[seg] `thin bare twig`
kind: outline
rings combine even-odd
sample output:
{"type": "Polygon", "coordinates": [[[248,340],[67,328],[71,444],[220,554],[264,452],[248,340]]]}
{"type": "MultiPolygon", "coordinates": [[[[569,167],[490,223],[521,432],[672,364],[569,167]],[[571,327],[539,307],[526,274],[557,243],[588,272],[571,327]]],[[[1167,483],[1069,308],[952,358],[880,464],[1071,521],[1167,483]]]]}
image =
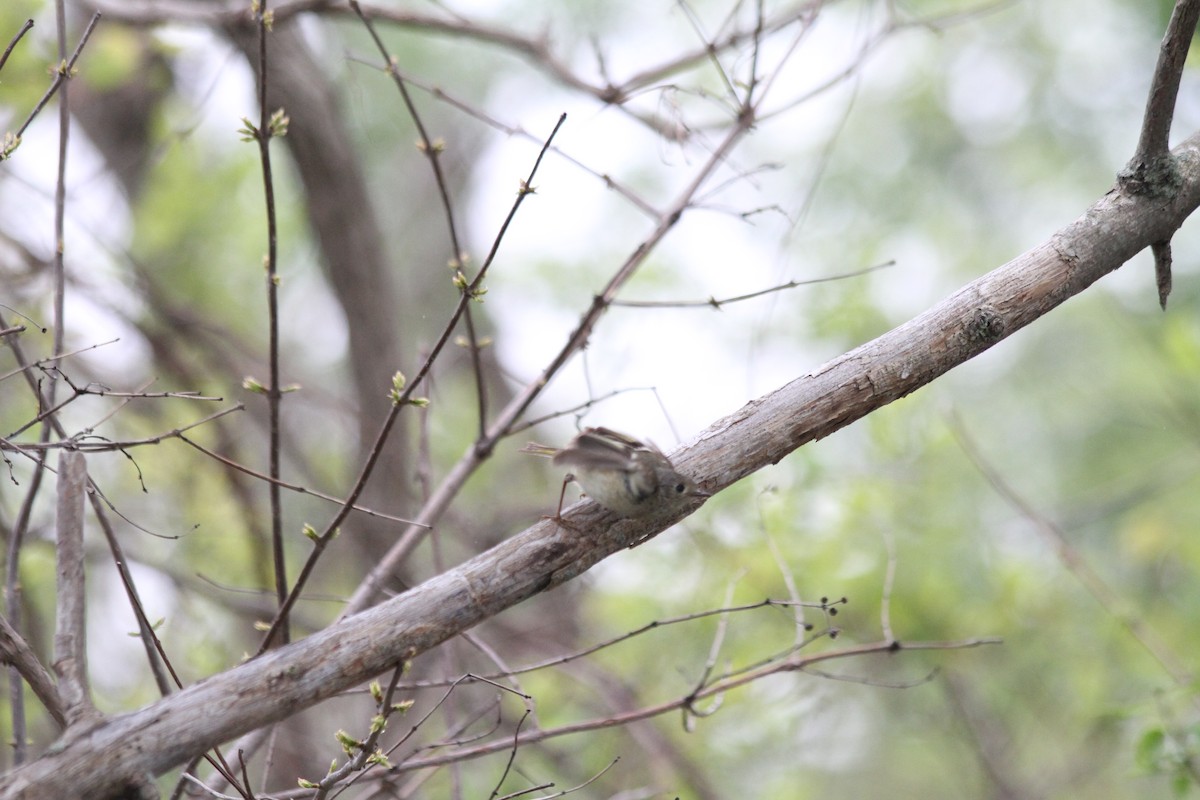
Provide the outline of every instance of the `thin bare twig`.
{"type": "Polygon", "coordinates": [[[885,528],[882,534],[887,553],[887,558],[885,574],[880,603],[880,621],[881,631],[886,640],[895,640],[891,620],[891,605],[898,560],[894,535],[890,529],[885,528]]]}
{"type": "Polygon", "coordinates": [[[146,652],[147,660],[161,695],[165,696],[172,691],[171,682],[179,689],[183,686],[164,649],[145,610],[129,568],[129,564],[106,512],[103,500],[98,492],[91,492],[90,497],[93,513],[99,522],[114,559],[125,592],[138,624],[139,637],[146,652]],[[164,669],[170,673],[170,682],[164,669]]]}
{"type": "MultiPolygon", "coordinates": [[[[739,100],[737,91],[727,72],[719,59],[719,52],[712,38],[705,34],[700,21],[696,13],[688,3],[683,0],[677,0],[676,4],[683,14],[698,39],[702,42],[706,52],[706,58],[711,61],[714,70],[718,76],[731,104],[737,104],[739,100]]],[[[752,57],[751,75],[753,75],[757,59],[752,57]]]]}
{"type": "MultiPolygon", "coordinates": [[[[470,674],[465,674],[448,686],[446,691],[433,706],[416,722],[412,725],[408,732],[386,752],[389,756],[405,744],[448,699],[457,687],[472,680],[484,680],[470,674]]],[[[507,692],[514,692],[511,688],[488,682],[507,692]]]]}
{"type": "Polygon", "coordinates": [[[795,626],[795,643],[798,647],[804,640],[805,635],[813,629],[812,625],[804,620],[804,606],[792,571],[787,564],[775,538],[767,528],[764,516],[762,502],[765,491],[759,493],[756,497],[756,507],[759,518],[759,525],[771,555],[787,590],[790,603],[793,609],[793,615],[795,626]]]}
{"type": "MultiPolygon", "coordinates": [[[[439,87],[423,83],[413,76],[397,73],[409,84],[426,92],[432,97],[508,136],[515,137],[531,142],[541,144],[542,140],[518,125],[507,124],[483,112],[469,103],[454,96],[439,87]]],[[[614,191],[649,218],[656,219],[660,213],[633,190],[616,180],[610,175],[599,172],[560,148],[552,146],[549,151],[582,171],[603,182],[608,189],[614,191]]]]}
{"type": "MultiPolygon", "coordinates": [[[[510,679],[518,675],[526,674],[569,663],[639,636],[653,630],[706,618],[770,607],[787,608],[793,606],[792,602],[768,598],[758,602],[711,609],[653,621],[625,633],[580,650],[515,669],[505,669],[501,672],[474,676],[479,679],[497,680],[510,679]]],[[[452,680],[416,681],[404,686],[410,689],[433,688],[453,685],[462,682],[460,677],[452,680]]],[[[816,608],[823,607],[827,604],[811,602],[803,605],[816,608]]]]}
{"type": "Polygon", "coordinates": [[[65,352],[54,354],[30,363],[24,359],[19,359],[19,366],[15,369],[0,375],[0,382],[18,374],[25,373],[31,370],[41,368],[69,357],[118,342],[119,338],[96,343],[65,352]]]}
{"type": "Polygon", "coordinates": [[[722,299],[711,297],[707,300],[693,301],[657,301],[613,300],[612,306],[640,308],[710,308],[719,309],[725,305],[748,300],[802,286],[841,280],[860,276],[895,265],[894,259],[889,261],[862,269],[823,277],[804,280],[793,280],[761,290],[722,299]]]}
{"type": "MultiPolygon", "coordinates": [[[[553,788],[554,782],[547,782],[542,784],[524,789],[501,796],[497,796],[493,793],[494,800],[514,800],[530,793],[537,791],[541,791],[545,789],[553,788]]],[[[552,796],[561,796],[561,792],[560,793],[552,796]]]]}
{"type": "Polygon", "coordinates": [[[513,767],[520,744],[520,732],[523,725],[530,715],[527,709],[515,726],[512,736],[512,743],[508,758],[503,771],[490,795],[491,798],[496,798],[499,793],[500,787],[513,767]]]}
{"type": "MultiPolygon", "coordinates": [[[[288,481],[273,479],[269,476],[233,460],[183,435],[176,435],[180,440],[215,460],[232,469],[262,481],[278,483],[282,488],[301,494],[305,494],[344,507],[347,501],[335,496],[288,481]]],[[[373,517],[410,525],[421,524],[413,520],[377,511],[351,502],[349,509],[373,517]]]]}
{"type": "MultiPolygon", "coordinates": [[[[880,641],[804,656],[794,655],[783,660],[770,663],[754,670],[730,674],[715,681],[699,691],[658,704],[606,717],[563,725],[556,728],[527,731],[519,737],[522,746],[562,736],[627,725],[634,722],[659,716],[681,708],[700,699],[715,696],[771,675],[789,672],[804,671],[819,663],[865,655],[893,653],[902,650],[936,650],[963,649],[998,644],[999,640],[990,637],[957,641],[937,641],[902,643],[891,641],[880,641]]],[[[485,743],[443,754],[410,759],[396,765],[393,771],[411,771],[476,758],[505,750],[513,745],[505,739],[485,743]]]]}
{"type": "MultiPolygon", "coordinates": [[[[36,452],[67,448],[76,449],[82,452],[103,452],[122,451],[141,446],[161,444],[165,441],[176,438],[192,444],[184,435],[186,432],[227,415],[244,409],[244,405],[240,402],[235,405],[208,415],[191,423],[172,430],[138,439],[124,440],[112,440],[93,434],[86,430],[57,442],[40,443],[13,443],[7,441],[8,437],[0,438],[0,450],[11,450],[19,452],[36,452]]],[[[39,417],[49,417],[44,411],[39,417]]]]}
{"type": "MultiPolygon", "coordinates": [[[[551,795],[544,796],[535,800],[552,800],[555,798],[562,797],[583,789],[595,782],[615,766],[621,758],[617,757],[602,769],[584,782],[551,795]]],[[[497,800],[505,800],[505,798],[500,798],[497,800]]]]}
{"type": "Polygon", "coordinates": [[[85,29],[75,50],[69,59],[60,64],[49,87],[15,135],[19,138],[49,101],[62,86],[73,70],[77,61],[101,16],[100,12],[94,13],[85,29]]]}
{"type": "Polygon", "coordinates": [[[13,50],[26,33],[34,27],[34,19],[27,19],[20,29],[14,36],[0,57],[0,70],[2,70],[13,50]]]}
{"type": "MultiPolygon", "coordinates": [[[[716,630],[711,643],[709,653],[692,693],[698,692],[707,683],[713,672],[728,629],[730,614],[726,613],[718,617],[716,630]]],[[[723,702],[723,695],[717,695],[709,708],[702,710],[697,708],[695,702],[690,702],[682,707],[684,732],[693,732],[695,724],[695,719],[710,716],[718,711],[723,702]]],[[[744,568],[728,583],[724,605],[729,606],[732,602],[733,595],[737,582],[745,573],[744,568]]]]}
{"type": "MultiPolygon", "coordinates": [[[[67,161],[71,118],[69,106],[68,80],[72,75],[72,69],[67,64],[67,40],[65,0],[55,0],[56,28],[59,62],[56,71],[56,81],[60,76],[59,123],[58,152],[54,204],[54,234],[55,248],[52,263],[53,295],[53,354],[63,353],[65,340],[65,232],[66,180],[67,161]]],[[[57,385],[54,373],[49,375],[47,396],[51,404],[55,402],[57,385]]],[[[84,39],[89,35],[85,30],[84,39]]],[[[82,47],[82,40],[77,50],[82,47]]]]}
{"type": "Polygon", "coordinates": [[[602,395],[592,397],[573,406],[568,407],[539,416],[530,418],[520,423],[516,423],[510,428],[509,435],[514,435],[537,426],[546,422],[570,415],[582,418],[584,412],[608,399],[630,392],[645,391],[654,391],[654,387],[647,386],[643,387],[630,387],[614,389],[602,395]]]}

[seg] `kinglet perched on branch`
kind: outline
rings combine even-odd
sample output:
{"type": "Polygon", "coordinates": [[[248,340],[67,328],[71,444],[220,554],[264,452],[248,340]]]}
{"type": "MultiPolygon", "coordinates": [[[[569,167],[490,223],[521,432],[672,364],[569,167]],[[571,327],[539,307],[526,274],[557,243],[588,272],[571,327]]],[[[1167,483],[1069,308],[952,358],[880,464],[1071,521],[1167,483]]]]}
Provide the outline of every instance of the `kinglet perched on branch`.
{"type": "MultiPolygon", "coordinates": [[[[658,448],[607,428],[585,428],[564,448],[558,449],[535,443],[526,445],[521,452],[552,457],[555,465],[567,467],[571,470],[563,484],[574,479],[592,499],[612,511],[627,517],[645,514],[663,502],[667,503],[690,497],[710,497],[710,493],[702,490],[691,480],[676,471],[668,458],[658,448]]],[[[561,513],[562,497],[560,493],[559,513],[561,513]]]]}

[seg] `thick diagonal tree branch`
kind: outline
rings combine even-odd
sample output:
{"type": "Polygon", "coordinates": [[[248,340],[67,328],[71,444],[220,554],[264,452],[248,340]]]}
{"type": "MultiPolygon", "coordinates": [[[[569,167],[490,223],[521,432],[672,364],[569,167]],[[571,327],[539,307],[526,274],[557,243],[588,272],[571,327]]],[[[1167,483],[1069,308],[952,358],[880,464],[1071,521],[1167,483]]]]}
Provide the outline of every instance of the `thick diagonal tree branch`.
{"type": "MultiPolygon", "coordinates": [[[[38,759],[6,776],[0,798],[72,797],[85,785],[90,797],[101,798],[137,775],[162,773],[220,742],[286,717],[416,656],[510,607],[573,578],[629,544],[666,528],[684,514],[617,521],[588,501],[566,512],[571,530],[546,520],[399,596],[342,621],[310,637],[201,682],[138,711],[113,717],[77,732],[38,759]]],[[[1200,137],[1197,133],[1173,152],[1181,174],[1180,190],[1169,198],[1129,195],[1115,189],[1042,244],[971,283],[916,318],[802,376],[710,426],[695,442],[672,456],[677,466],[714,492],[925,385],[1054,309],[1180,226],[1200,203],[1200,137]]]]}

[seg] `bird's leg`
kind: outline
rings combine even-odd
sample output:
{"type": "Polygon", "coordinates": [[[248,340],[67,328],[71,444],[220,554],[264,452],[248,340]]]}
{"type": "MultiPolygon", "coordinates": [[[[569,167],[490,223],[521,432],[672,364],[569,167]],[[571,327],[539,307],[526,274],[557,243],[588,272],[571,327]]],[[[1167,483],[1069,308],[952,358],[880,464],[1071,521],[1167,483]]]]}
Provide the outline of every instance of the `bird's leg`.
{"type": "Polygon", "coordinates": [[[560,492],[560,496],[556,512],[553,516],[546,515],[542,515],[541,519],[552,520],[561,527],[566,528],[573,531],[580,532],[579,528],[565,521],[561,515],[562,507],[565,497],[565,492],[568,484],[575,480],[574,475],[569,473],[564,478],[560,492]]]}

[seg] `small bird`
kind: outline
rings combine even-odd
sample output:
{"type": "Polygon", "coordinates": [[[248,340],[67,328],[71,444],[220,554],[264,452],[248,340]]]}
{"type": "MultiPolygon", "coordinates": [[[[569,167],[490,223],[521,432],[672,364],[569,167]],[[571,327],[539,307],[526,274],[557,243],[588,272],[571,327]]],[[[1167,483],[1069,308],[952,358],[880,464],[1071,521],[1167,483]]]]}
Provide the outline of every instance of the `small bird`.
{"type": "MultiPolygon", "coordinates": [[[[657,447],[604,427],[585,428],[566,447],[559,449],[535,443],[527,444],[520,452],[552,457],[554,464],[571,469],[564,482],[564,493],[566,483],[573,480],[579,484],[589,497],[610,510],[626,517],[640,516],[658,506],[659,502],[669,503],[692,497],[706,498],[712,494],[701,489],[690,479],[676,471],[668,458],[657,447]]],[[[557,518],[561,512],[562,497],[561,493],[557,518]]]]}

